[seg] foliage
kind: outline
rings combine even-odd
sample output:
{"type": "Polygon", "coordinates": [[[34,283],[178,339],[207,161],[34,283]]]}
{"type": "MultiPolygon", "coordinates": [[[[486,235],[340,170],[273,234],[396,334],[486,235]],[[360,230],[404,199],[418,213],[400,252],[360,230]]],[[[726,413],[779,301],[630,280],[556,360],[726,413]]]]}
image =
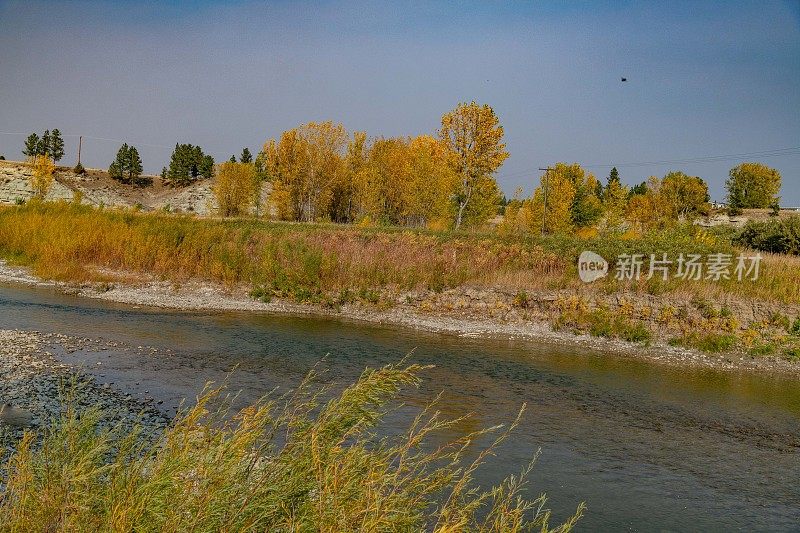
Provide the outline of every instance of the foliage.
{"type": "MultiPolygon", "coordinates": [[[[458,186],[455,193],[457,208],[455,228],[459,229],[464,219],[464,213],[472,200],[474,193],[482,187],[486,188],[485,181],[494,181],[493,175],[509,155],[502,140],[503,136],[503,129],[493,109],[487,105],[480,105],[474,102],[468,103],[461,103],[453,110],[445,114],[442,118],[439,135],[451,155],[451,164],[454,172],[458,179],[458,186]]],[[[499,194],[495,202],[495,206],[499,204],[499,194]]]]}
{"type": "Polygon", "coordinates": [[[778,171],[759,163],[743,163],[730,170],[726,186],[728,193],[728,203],[733,209],[738,210],[745,208],[768,208],[773,204],[777,204],[779,200],[778,194],[781,186],[781,176],[778,171]]]}
{"type": "Polygon", "coordinates": [[[31,133],[26,139],[22,153],[29,158],[37,156],[46,156],[55,162],[61,160],[64,155],[64,142],[59,129],[55,129],[51,132],[47,129],[40,138],[36,133],[31,133]]]}
{"type": "Polygon", "coordinates": [[[86,171],[82,164],[78,162],[73,169],[74,174],[82,175],[86,173],[86,171]]]}
{"type": "Polygon", "coordinates": [[[115,161],[111,163],[108,172],[111,177],[126,183],[137,183],[143,169],[141,159],[136,148],[125,143],[119,148],[115,161]]]}
{"type": "Polygon", "coordinates": [[[64,155],[64,142],[60,132],[58,129],[54,129],[51,134],[50,141],[48,148],[48,154],[53,161],[56,162],[60,161],[64,155]]]}
{"type": "Polygon", "coordinates": [[[255,170],[252,164],[231,162],[224,162],[220,166],[216,176],[213,191],[216,199],[219,212],[223,217],[246,215],[255,200],[258,189],[258,185],[255,170]]]}
{"type": "Polygon", "coordinates": [[[320,377],[312,372],[296,390],[276,399],[268,397],[234,414],[219,389],[209,389],[199,397],[196,406],[180,414],[157,442],[149,442],[136,432],[98,429],[99,412],[93,408],[82,412],[69,405],[63,418],[47,431],[39,447],[30,432],[22,439],[8,465],[8,475],[0,487],[0,529],[11,531],[101,530],[108,531],[458,531],[569,531],[582,514],[583,504],[563,525],[551,530],[545,495],[529,501],[525,492],[530,466],[490,490],[476,487],[474,474],[514,429],[525,408],[509,427],[498,426],[454,437],[454,431],[466,419],[444,420],[433,404],[421,409],[405,433],[383,438],[376,437],[377,429],[401,388],[419,385],[420,365],[392,366],[364,371],[358,381],[333,397],[327,388],[316,389],[320,377]],[[475,449],[480,441],[488,442],[484,449],[475,449]]]}
{"type": "Polygon", "coordinates": [[[519,203],[513,203],[506,207],[506,216],[502,231],[507,232],[522,232],[569,233],[577,227],[588,227],[597,222],[603,214],[603,201],[596,194],[603,188],[592,174],[587,174],[578,163],[570,164],[560,162],[546,171],[532,197],[519,203]]]}
{"type": "Polygon", "coordinates": [[[239,160],[240,163],[251,163],[253,162],[253,158],[249,148],[245,147],[244,147],[241,153],[239,160]]]}
{"type": "Polygon", "coordinates": [[[737,244],[753,249],[766,252],[796,255],[800,255],[800,216],[794,216],[783,219],[772,219],[764,221],[749,221],[741,231],[734,239],[737,244]]]}
{"type": "Polygon", "coordinates": [[[614,167],[611,171],[601,197],[603,202],[603,209],[605,213],[606,225],[613,228],[618,226],[623,222],[626,207],[628,202],[628,189],[620,181],[617,169],[614,167]]]}
{"type": "Polygon", "coordinates": [[[166,177],[167,181],[174,186],[184,186],[189,184],[200,177],[207,179],[212,178],[214,173],[214,159],[209,155],[205,155],[200,147],[189,144],[177,144],[172,154],[166,177]]]}
{"type": "Polygon", "coordinates": [[[736,336],[732,334],[708,333],[703,334],[699,333],[690,333],[683,336],[671,340],[669,344],[694,348],[704,352],[715,353],[729,352],[735,347],[738,341],[736,336]]]}
{"type": "Polygon", "coordinates": [[[32,163],[33,173],[31,180],[31,185],[34,191],[35,196],[41,199],[46,196],[53,182],[54,178],[55,164],[47,155],[38,155],[33,157],[32,163]]]}
{"type": "Polygon", "coordinates": [[[342,156],[347,136],[343,126],[329,121],[321,123],[310,123],[283,133],[278,141],[270,140],[264,146],[265,159],[267,170],[273,185],[272,202],[283,220],[314,221],[325,217],[331,204],[333,185],[340,180],[345,168],[342,156]]]}
{"type": "Polygon", "coordinates": [[[708,213],[710,209],[708,202],[709,198],[707,185],[701,178],[689,176],[681,172],[670,172],[662,178],[651,176],[648,180],[643,194],[636,194],[629,197],[626,212],[626,217],[639,232],[650,229],[661,229],[674,224],[680,220],[689,220],[708,213]]]}
{"type": "Polygon", "coordinates": [[[25,139],[25,146],[22,152],[24,155],[30,158],[40,155],[39,150],[40,146],[40,142],[39,137],[36,133],[32,133],[25,139]]]}

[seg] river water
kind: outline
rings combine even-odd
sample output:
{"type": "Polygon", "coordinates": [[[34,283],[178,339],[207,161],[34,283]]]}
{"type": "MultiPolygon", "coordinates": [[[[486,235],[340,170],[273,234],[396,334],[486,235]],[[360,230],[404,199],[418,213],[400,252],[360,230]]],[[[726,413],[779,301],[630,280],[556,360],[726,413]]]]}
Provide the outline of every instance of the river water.
{"type": "MultiPolygon", "coordinates": [[[[247,402],[278,386],[280,391],[295,385],[321,358],[330,380],[346,385],[366,367],[396,362],[413,351],[409,361],[436,365],[424,374],[421,388],[405,392],[402,400],[420,407],[442,391],[441,411],[454,417],[473,412],[473,420],[460,429],[467,431],[511,420],[525,401],[529,409],[515,434],[478,476],[481,483],[492,483],[522,468],[540,448],[530,490],[535,494],[546,490],[555,520],[567,516],[581,500],[589,507],[578,531],[721,531],[744,530],[800,531],[800,382],[785,377],[698,369],[680,369],[585,350],[524,341],[465,338],[323,318],[272,316],[266,314],[177,312],[134,307],[64,295],[55,291],[0,285],[0,329],[21,329],[60,333],[122,343],[128,349],[60,354],[64,360],[83,366],[101,381],[139,397],[147,395],[163,400],[162,409],[172,411],[182,398],[193,398],[207,380],[223,380],[234,366],[238,367],[229,379],[231,389],[242,391],[240,401],[247,402]],[[159,348],[153,356],[145,347],[159,348]]],[[[404,428],[409,419],[399,414],[386,419],[389,432],[404,428]]]]}

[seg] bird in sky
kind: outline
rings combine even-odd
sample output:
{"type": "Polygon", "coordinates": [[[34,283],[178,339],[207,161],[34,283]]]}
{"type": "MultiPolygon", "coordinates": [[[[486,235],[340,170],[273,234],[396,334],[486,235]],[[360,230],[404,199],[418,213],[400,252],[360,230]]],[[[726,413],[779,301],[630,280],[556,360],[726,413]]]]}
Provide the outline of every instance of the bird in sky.
{"type": "Polygon", "coordinates": [[[627,78],[625,77],[621,77],[621,82],[627,82],[627,78]]]}

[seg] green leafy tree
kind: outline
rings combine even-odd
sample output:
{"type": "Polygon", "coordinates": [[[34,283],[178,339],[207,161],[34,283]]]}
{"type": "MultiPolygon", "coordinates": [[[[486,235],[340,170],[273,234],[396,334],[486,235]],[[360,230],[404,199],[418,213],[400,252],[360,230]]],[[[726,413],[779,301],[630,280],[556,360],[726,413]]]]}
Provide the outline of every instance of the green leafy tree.
{"type": "Polygon", "coordinates": [[[728,203],[732,210],[740,210],[746,208],[767,208],[780,200],[778,195],[781,185],[781,176],[778,171],[759,163],[743,163],[730,170],[726,186],[728,193],[728,203]]]}
{"type": "Polygon", "coordinates": [[[39,154],[40,141],[39,136],[35,133],[31,133],[26,139],[25,143],[25,147],[22,152],[25,156],[30,157],[34,157],[39,154]]]}
{"type": "Polygon", "coordinates": [[[50,141],[48,149],[48,154],[53,161],[58,162],[63,158],[64,154],[64,141],[59,130],[58,129],[54,129],[51,134],[50,141]]]}
{"type": "Polygon", "coordinates": [[[243,149],[241,154],[239,160],[242,163],[249,163],[253,162],[253,158],[249,148],[245,147],[243,149]]]}

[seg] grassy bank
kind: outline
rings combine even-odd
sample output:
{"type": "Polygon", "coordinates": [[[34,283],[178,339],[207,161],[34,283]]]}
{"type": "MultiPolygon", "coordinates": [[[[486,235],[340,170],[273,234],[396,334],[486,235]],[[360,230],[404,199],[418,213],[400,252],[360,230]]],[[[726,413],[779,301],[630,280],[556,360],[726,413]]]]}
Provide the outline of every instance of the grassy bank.
{"type": "Polygon", "coordinates": [[[588,285],[580,282],[575,260],[583,250],[593,250],[611,261],[620,254],[665,254],[674,260],[681,254],[742,254],[732,243],[733,232],[682,226],[644,234],[562,235],[545,236],[447,232],[315,224],[275,223],[249,219],[224,220],[90,208],[73,204],[32,202],[25,205],[0,208],[0,256],[14,263],[29,266],[40,277],[67,281],[122,282],[153,277],[181,284],[189,279],[217,283],[249,291],[252,297],[266,301],[276,297],[335,308],[350,303],[385,306],[409,304],[417,311],[495,319],[547,321],[558,329],[645,343],[655,339],[714,352],[742,349],[757,355],[774,354],[797,358],[800,352],[795,323],[800,313],[800,257],[764,254],[759,278],[688,281],[674,277],[646,279],[619,281],[612,276],[588,285]],[[469,287],[490,291],[475,301],[463,295],[469,287]]]}
{"type": "Polygon", "coordinates": [[[328,391],[317,388],[313,374],[297,390],[281,398],[268,398],[236,414],[228,413],[217,389],[202,396],[195,407],[179,417],[156,444],[142,441],[137,434],[96,430],[98,413],[71,410],[45,434],[42,446],[35,446],[33,434],[25,435],[7,466],[0,488],[0,531],[408,531],[564,531],[568,531],[581,514],[582,507],[563,525],[550,530],[544,495],[528,500],[525,475],[510,477],[493,490],[478,489],[474,483],[474,472],[515,427],[498,427],[442,442],[460,420],[443,420],[432,405],[421,411],[404,434],[380,439],[373,433],[401,387],[417,385],[420,366],[388,366],[376,371],[366,370],[357,382],[327,402],[328,391]],[[482,450],[473,449],[476,442],[486,443],[482,450]]]}
{"type": "MultiPolygon", "coordinates": [[[[0,255],[16,263],[27,265],[44,278],[71,281],[104,280],[104,270],[146,273],[174,281],[201,279],[230,285],[244,283],[299,300],[327,293],[368,289],[439,290],[471,283],[524,289],[580,287],[575,261],[582,250],[592,250],[611,260],[622,253],[666,253],[673,259],[681,253],[709,254],[718,252],[736,254],[728,236],[697,229],[679,228],[641,235],[607,235],[584,238],[573,236],[506,236],[478,233],[444,233],[387,228],[365,228],[331,225],[274,223],[254,220],[215,220],[181,216],[96,209],[71,204],[32,202],[26,205],[0,208],[0,255]]],[[[682,291],[709,296],[728,294],[785,302],[800,302],[800,258],[766,255],[760,279],[743,283],[733,279],[716,282],[654,279],[620,282],[610,278],[591,285],[601,292],[637,291],[655,294],[682,291]]]]}

